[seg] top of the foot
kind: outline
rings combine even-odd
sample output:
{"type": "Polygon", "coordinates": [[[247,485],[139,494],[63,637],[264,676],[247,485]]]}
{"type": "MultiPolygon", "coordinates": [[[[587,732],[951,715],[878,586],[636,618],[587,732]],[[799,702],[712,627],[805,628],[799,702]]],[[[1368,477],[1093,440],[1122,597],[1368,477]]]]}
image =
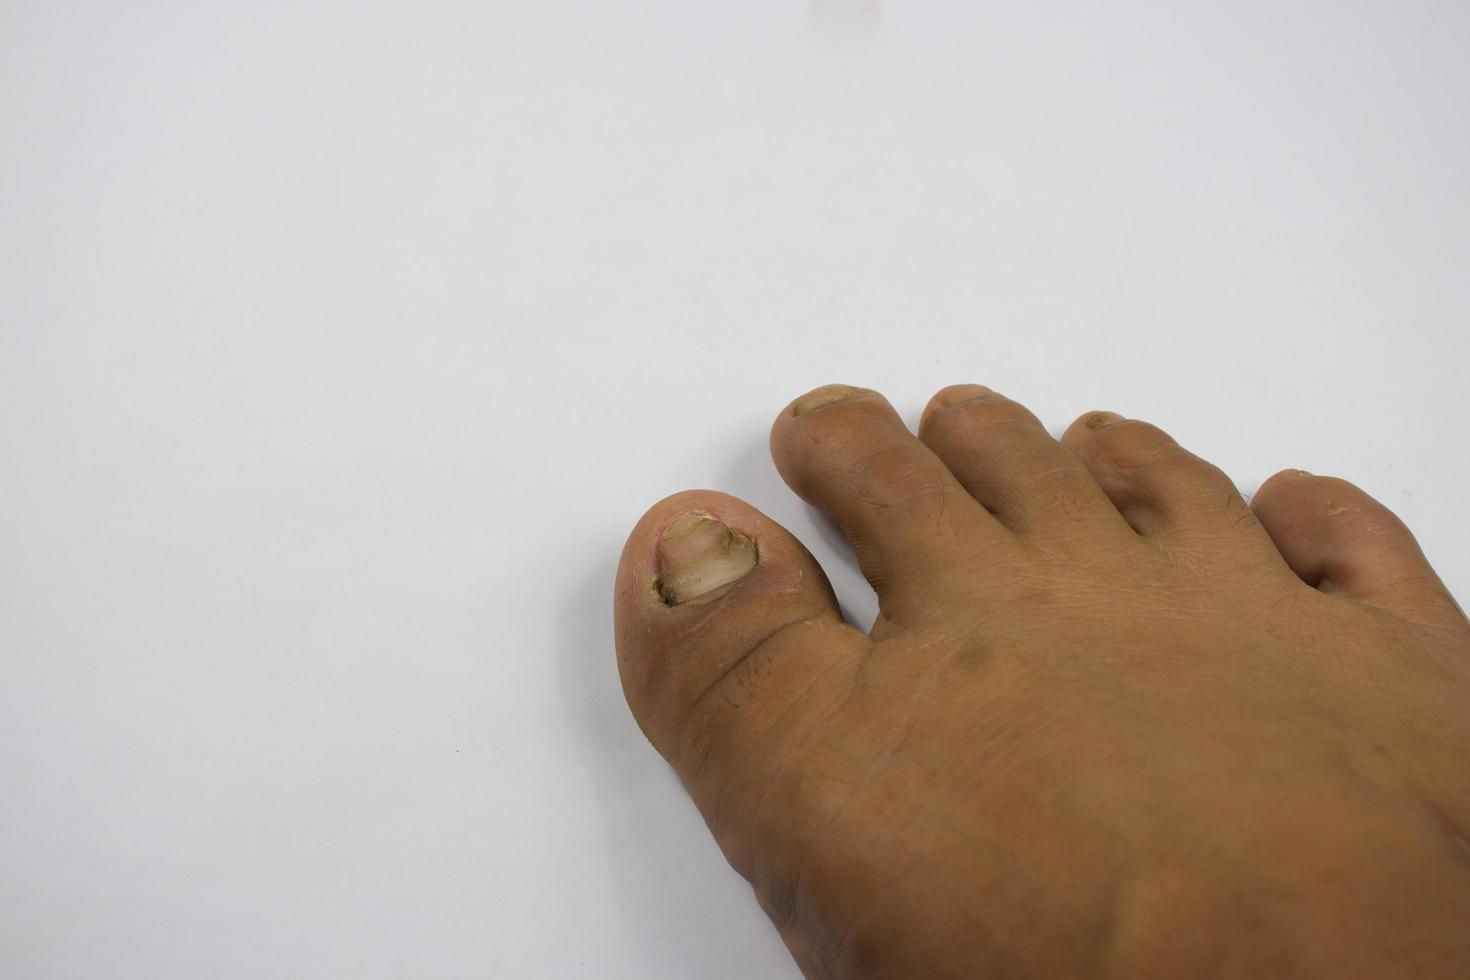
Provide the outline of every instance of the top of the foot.
{"type": "Polygon", "coordinates": [[[880,617],[866,630],[844,622],[821,569],[795,538],[745,502],[708,490],[677,494],[652,507],[630,535],[615,585],[618,661],[630,705],[644,731],[681,776],[733,866],[747,877],[807,977],[1144,976],[1470,977],[1470,627],[1401,522],[1364,492],[1341,480],[1286,470],[1248,502],[1225,475],[1149,424],[1098,411],[1080,417],[1058,441],[1022,406],[976,384],[944,388],[929,403],[916,436],[876,391],[831,384],[801,396],[779,414],[770,436],[775,463],[792,490],[840,523],[879,599],[880,617]]]}

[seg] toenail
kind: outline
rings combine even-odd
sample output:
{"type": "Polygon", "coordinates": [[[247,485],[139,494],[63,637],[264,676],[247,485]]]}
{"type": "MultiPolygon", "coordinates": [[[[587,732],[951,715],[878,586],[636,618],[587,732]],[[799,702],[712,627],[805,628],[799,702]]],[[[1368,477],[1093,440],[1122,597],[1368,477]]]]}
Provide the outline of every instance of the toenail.
{"type": "Polygon", "coordinates": [[[961,384],[947,387],[935,394],[933,401],[937,407],[948,407],[978,399],[995,397],[996,393],[990,388],[975,384],[961,384]]]}
{"type": "Polygon", "coordinates": [[[840,401],[872,393],[870,389],[838,384],[833,384],[820,387],[800,397],[793,406],[793,415],[798,415],[840,401]]]}
{"type": "Polygon", "coordinates": [[[1301,478],[1307,478],[1315,476],[1312,472],[1302,469],[1294,469],[1289,471],[1292,475],[1301,478]]]}
{"type": "Polygon", "coordinates": [[[692,512],[672,523],[662,534],[658,546],[659,576],[656,587],[666,605],[677,605],[705,595],[746,575],[759,562],[755,542],[705,512],[692,512]]]}
{"type": "Polygon", "coordinates": [[[1126,420],[1123,415],[1109,411],[1100,411],[1089,414],[1085,422],[1086,427],[1091,430],[1098,430],[1126,420]]]}

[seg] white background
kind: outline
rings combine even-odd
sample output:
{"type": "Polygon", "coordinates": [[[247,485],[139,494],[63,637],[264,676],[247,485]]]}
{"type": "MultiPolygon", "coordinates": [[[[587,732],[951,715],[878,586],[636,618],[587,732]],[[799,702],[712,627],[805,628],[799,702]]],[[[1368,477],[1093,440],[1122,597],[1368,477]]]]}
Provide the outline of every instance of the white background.
{"type": "Polygon", "coordinates": [[[406,2],[0,2],[0,975],[17,978],[793,978],[780,943],[623,707],[610,644],[610,578],[623,535],[652,500],[691,485],[741,494],[796,531],[827,565],[852,616],[865,622],[873,607],[835,533],[783,489],[765,454],[768,422],[790,397],[837,380],[882,388],[910,419],[941,384],[981,381],[1027,402],[1057,430],[1082,411],[1105,407],[1156,421],[1251,488],[1286,465],[1352,477],[1406,516],[1457,593],[1470,593],[1465,429],[1470,302],[1470,7],[1461,0],[1305,0],[1199,3],[498,0],[406,2]]]}

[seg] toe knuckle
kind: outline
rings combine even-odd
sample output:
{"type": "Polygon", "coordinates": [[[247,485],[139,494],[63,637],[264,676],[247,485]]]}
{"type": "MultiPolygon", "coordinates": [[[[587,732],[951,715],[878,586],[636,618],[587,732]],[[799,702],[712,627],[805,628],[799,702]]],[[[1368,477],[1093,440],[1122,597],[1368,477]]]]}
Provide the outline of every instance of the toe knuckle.
{"type": "Polygon", "coordinates": [[[1173,439],[1151,424],[1135,420],[1126,420],[1099,431],[1098,452],[1107,463],[1120,470],[1126,470],[1172,462],[1178,453],[1184,452],[1173,439]]]}
{"type": "Polygon", "coordinates": [[[794,430],[802,441],[820,448],[833,447],[844,447],[864,437],[881,418],[883,405],[873,397],[854,396],[803,414],[794,419],[794,430]]]}
{"type": "Polygon", "coordinates": [[[1180,450],[1179,454],[1173,458],[1171,463],[1183,477],[1214,492],[1223,492],[1227,504],[1234,508],[1244,507],[1246,502],[1226,472],[1219,466],[1184,450],[1180,450]]]}
{"type": "Polygon", "coordinates": [[[947,440],[966,445],[980,444],[1006,440],[1037,425],[1035,417],[1024,406],[1003,397],[990,393],[975,396],[962,402],[944,407],[933,412],[927,422],[929,431],[947,440]]]}
{"type": "Polygon", "coordinates": [[[1268,486],[1284,488],[1299,485],[1309,486],[1322,478],[1303,470],[1295,468],[1287,468],[1272,474],[1262,485],[1263,489],[1268,486]]]}
{"type": "Polygon", "coordinates": [[[1335,477],[1305,474],[1301,471],[1287,470],[1273,476],[1265,482],[1255,496],[1255,504],[1271,511],[1336,522],[1351,522],[1362,527],[1366,534],[1379,527],[1396,531],[1401,523],[1391,510],[1351,482],[1335,477]]]}
{"type": "Polygon", "coordinates": [[[1263,482],[1255,495],[1255,500],[1259,503],[1264,502],[1268,505],[1283,504],[1312,499],[1322,496],[1332,481],[1328,478],[1311,474],[1297,469],[1285,469],[1277,472],[1263,482]]]}
{"type": "Polygon", "coordinates": [[[944,468],[937,460],[913,451],[911,447],[891,444],[877,447],[856,457],[848,467],[848,477],[858,486],[858,491],[865,501],[880,507],[910,507],[928,501],[939,501],[945,489],[944,468]]]}

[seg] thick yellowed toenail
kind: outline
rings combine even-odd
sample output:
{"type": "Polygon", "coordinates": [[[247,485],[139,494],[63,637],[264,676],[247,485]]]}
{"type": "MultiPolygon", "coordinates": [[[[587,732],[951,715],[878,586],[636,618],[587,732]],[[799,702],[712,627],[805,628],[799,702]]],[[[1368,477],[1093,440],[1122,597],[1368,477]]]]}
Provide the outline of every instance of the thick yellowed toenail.
{"type": "Polygon", "coordinates": [[[708,513],[693,512],[672,523],[661,536],[658,549],[659,565],[658,591],[666,604],[677,605],[705,595],[746,575],[759,562],[755,543],[708,513]]]}
{"type": "Polygon", "coordinates": [[[1095,430],[1101,429],[1126,420],[1121,414],[1108,411],[1098,411],[1090,414],[1084,423],[1088,429],[1095,430]]]}
{"type": "Polygon", "coordinates": [[[799,415],[817,408],[843,400],[871,393],[869,389],[839,384],[832,384],[817,388],[798,399],[793,406],[793,415],[799,415]]]}

